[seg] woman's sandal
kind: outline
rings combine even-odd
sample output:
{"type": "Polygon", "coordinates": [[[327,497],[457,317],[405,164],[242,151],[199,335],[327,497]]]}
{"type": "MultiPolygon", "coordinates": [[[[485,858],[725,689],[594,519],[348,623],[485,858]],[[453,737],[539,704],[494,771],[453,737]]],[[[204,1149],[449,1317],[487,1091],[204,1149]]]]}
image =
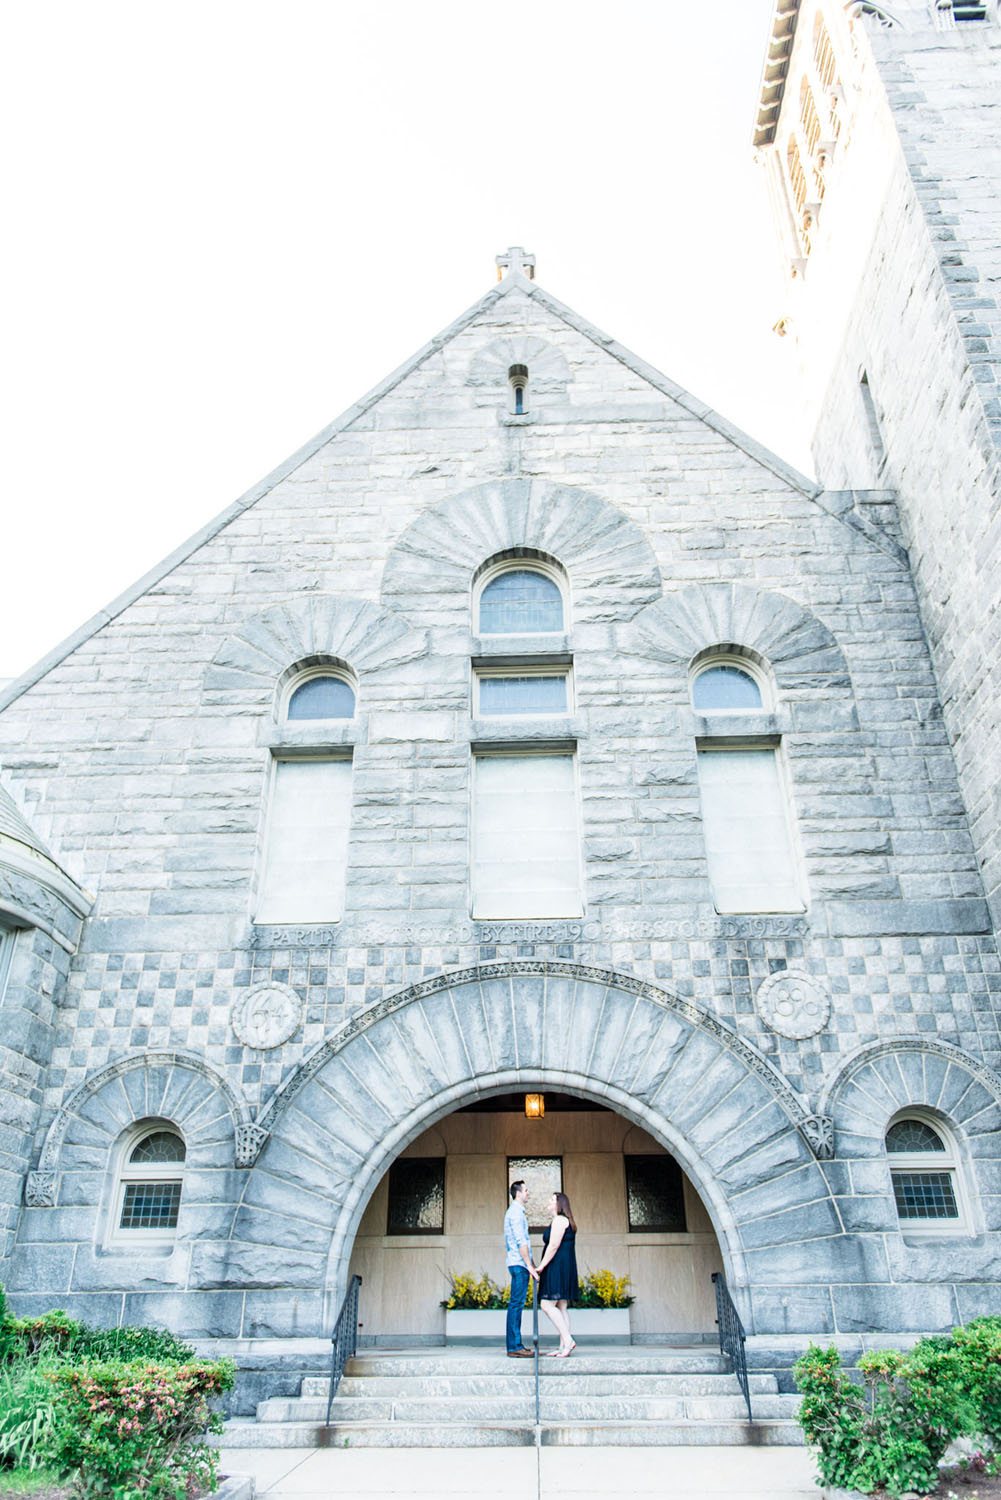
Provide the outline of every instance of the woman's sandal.
{"type": "Polygon", "coordinates": [[[561,1349],[553,1354],[551,1357],[556,1357],[565,1358],[570,1356],[577,1347],[575,1342],[572,1342],[569,1348],[565,1350],[561,1349]]]}

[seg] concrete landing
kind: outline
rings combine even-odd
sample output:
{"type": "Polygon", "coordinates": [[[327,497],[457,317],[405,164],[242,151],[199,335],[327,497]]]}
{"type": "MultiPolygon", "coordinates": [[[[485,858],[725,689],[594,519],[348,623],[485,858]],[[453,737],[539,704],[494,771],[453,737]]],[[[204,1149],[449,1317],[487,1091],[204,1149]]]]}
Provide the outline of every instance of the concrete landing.
{"type": "Polygon", "coordinates": [[[583,1449],[508,1449],[503,1454],[466,1449],[354,1450],[222,1450],[221,1473],[251,1473],[257,1482],[257,1500],[314,1500],[318,1497],[355,1497],[359,1500],[397,1500],[402,1497],[484,1500],[538,1500],[628,1500],[658,1496],[662,1500],[820,1500],[812,1461],[806,1448],[672,1448],[668,1456],[662,1448],[591,1448],[583,1449]]]}

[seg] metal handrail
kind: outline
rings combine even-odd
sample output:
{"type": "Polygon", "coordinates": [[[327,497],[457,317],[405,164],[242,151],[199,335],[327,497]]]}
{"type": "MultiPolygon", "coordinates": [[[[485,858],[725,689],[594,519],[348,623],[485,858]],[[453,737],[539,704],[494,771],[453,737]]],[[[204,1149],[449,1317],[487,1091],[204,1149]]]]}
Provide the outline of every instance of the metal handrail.
{"type": "Polygon", "coordinates": [[[535,1405],[535,1418],[536,1438],[537,1444],[540,1426],[539,1343],[538,1304],[538,1280],[532,1288],[532,1330],[534,1361],[535,1405]]]}
{"type": "Polygon", "coordinates": [[[341,1379],[346,1362],[356,1354],[357,1344],[359,1288],[362,1284],[362,1276],[355,1274],[351,1279],[331,1336],[332,1348],[330,1383],[325,1425],[329,1426],[333,1399],[341,1379]]]}
{"type": "Polygon", "coordinates": [[[722,1272],[712,1273],[712,1280],[715,1287],[720,1350],[729,1357],[746,1403],[749,1421],[753,1422],[745,1346],[745,1331],[722,1272]]]}

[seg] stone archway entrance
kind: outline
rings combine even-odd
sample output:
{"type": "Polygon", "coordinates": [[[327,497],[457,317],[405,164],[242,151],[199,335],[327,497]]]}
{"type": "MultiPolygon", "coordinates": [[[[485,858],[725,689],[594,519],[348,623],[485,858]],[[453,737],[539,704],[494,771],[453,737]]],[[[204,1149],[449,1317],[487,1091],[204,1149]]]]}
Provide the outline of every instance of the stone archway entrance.
{"type": "Polygon", "coordinates": [[[284,1287],[325,1288],[317,1329],[328,1328],[346,1287],[350,1257],[364,1209],[394,1158],[435,1123],[475,1098],[535,1087],[596,1099],[648,1134],[675,1157],[698,1193],[715,1231],[728,1281],[750,1332],[755,1327],[749,1285],[775,1288],[827,1279],[845,1238],[829,1189],[807,1142],[810,1120],[799,1098],[765,1058],[712,1015],[633,976],[557,962],[524,960],[443,975],[372,1006],[322,1045],[289,1080],[258,1124],[269,1137],[248,1179],[227,1252],[229,1278],[252,1286],[261,1245],[283,1259],[284,1287]]]}
{"type": "Polygon", "coordinates": [[[409,1144],[378,1183],[364,1211],[352,1251],[350,1271],[363,1277],[360,1333],[364,1345],[438,1344],[448,1331],[441,1301],[448,1295],[451,1273],[486,1274],[501,1288],[508,1282],[501,1225],[510,1180],[527,1175],[530,1183],[529,1219],[535,1256],[541,1255],[548,1192],[558,1186],[569,1195],[576,1218],[579,1274],[604,1271],[629,1279],[635,1301],[627,1320],[633,1341],[696,1344],[715,1337],[715,1296],[710,1276],[724,1267],[712,1221],[691,1181],[655,1137],[596,1099],[548,1091],[543,1118],[527,1118],[524,1093],[483,1096],[443,1117],[409,1144]]]}

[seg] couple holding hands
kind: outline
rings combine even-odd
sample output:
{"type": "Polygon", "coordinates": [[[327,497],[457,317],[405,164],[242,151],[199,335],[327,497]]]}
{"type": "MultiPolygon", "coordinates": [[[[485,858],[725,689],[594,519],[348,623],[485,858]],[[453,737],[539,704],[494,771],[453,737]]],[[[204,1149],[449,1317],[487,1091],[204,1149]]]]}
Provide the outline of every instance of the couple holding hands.
{"type": "Polygon", "coordinates": [[[530,1193],[524,1181],[518,1179],[509,1186],[511,1202],[504,1219],[506,1254],[511,1283],[506,1332],[507,1357],[532,1357],[532,1352],[522,1344],[521,1321],[530,1277],[536,1280],[539,1305],[559,1334],[559,1348],[547,1357],[567,1358],[576,1346],[570,1331],[567,1305],[579,1295],[575,1246],[576,1228],[568,1197],[562,1192],[553,1193],[547,1205],[553,1221],[543,1234],[544,1253],[537,1267],[533,1264],[525,1206],[530,1193]]]}

